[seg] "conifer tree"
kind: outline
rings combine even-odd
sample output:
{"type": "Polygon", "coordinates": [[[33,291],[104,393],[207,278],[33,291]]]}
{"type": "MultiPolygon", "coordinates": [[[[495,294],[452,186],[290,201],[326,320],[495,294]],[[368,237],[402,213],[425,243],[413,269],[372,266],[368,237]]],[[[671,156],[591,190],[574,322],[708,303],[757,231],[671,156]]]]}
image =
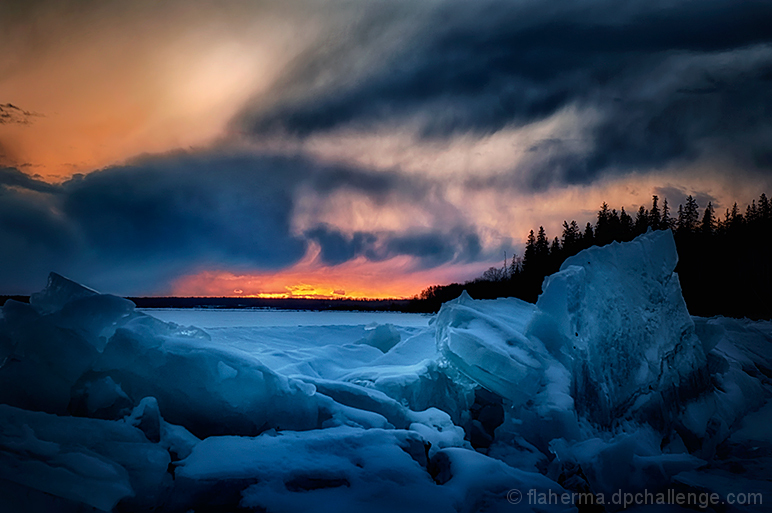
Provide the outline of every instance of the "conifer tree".
{"type": "Polygon", "coordinates": [[[728,216],[728,224],[731,229],[735,230],[742,226],[744,220],[742,215],[739,211],[737,203],[735,202],[728,216]]]}
{"type": "Polygon", "coordinates": [[[663,229],[674,229],[674,220],[670,216],[670,210],[668,204],[667,198],[665,198],[663,203],[662,216],[662,225],[663,229]]]}
{"type": "Polygon", "coordinates": [[[536,253],[536,239],[533,230],[530,230],[526,243],[524,252],[523,263],[523,269],[526,271],[536,267],[536,262],[537,258],[536,253]]]}
{"type": "Polygon", "coordinates": [[[686,198],[686,204],[683,211],[684,219],[684,229],[689,232],[694,232],[697,230],[699,218],[699,207],[696,201],[691,194],[686,198]]]}
{"type": "Polygon", "coordinates": [[[745,218],[746,222],[752,223],[756,221],[758,217],[758,210],[754,199],[752,200],[752,204],[747,206],[745,218]]]}
{"type": "Polygon", "coordinates": [[[702,219],[701,228],[701,232],[705,235],[711,235],[715,230],[715,223],[714,212],[711,201],[706,208],[702,219]]]}
{"type": "Polygon", "coordinates": [[[662,228],[661,223],[661,216],[658,204],[659,199],[657,195],[653,195],[652,206],[651,210],[649,212],[649,225],[652,229],[657,230],[662,228]]]}
{"type": "Polygon", "coordinates": [[[510,279],[516,278],[520,273],[522,269],[522,259],[515,254],[514,253],[509,267],[509,275],[510,279]]]}
{"type": "Polygon", "coordinates": [[[572,220],[570,224],[565,221],[563,222],[562,245],[563,249],[570,254],[574,252],[578,246],[581,235],[578,225],[575,220],[572,220]]]}
{"type": "Polygon", "coordinates": [[[621,208],[620,219],[620,227],[622,234],[623,238],[627,239],[632,235],[634,226],[632,217],[626,212],[624,206],[621,208]]]}
{"type": "Polygon", "coordinates": [[[594,235],[596,244],[601,245],[608,243],[612,240],[610,223],[611,212],[607,203],[603,202],[601,207],[597,214],[597,220],[595,226],[595,231],[594,235]]]}
{"type": "Polygon", "coordinates": [[[549,255],[549,241],[543,226],[540,226],[536,239],[535,247],[536,253],[537,258],[543,262],[549,255]]]}
{"type": "Polygon", "coordinates": [[[638,211],[635,222],[635,231],[638,235],[646,232],[649,225],[649,216],[646,210],[642,204],[638,211]]]}
{"type": "Polygon", "coordinates": [[[561,252],[561,245],[559,240],[558,237],[554,237],[550,247],[550,255],[553,256],[559,256],[561,252]]]}
{"type": "Polygon", "coordinates": [[[770,206],[770,202],[767,197],[765,193],[761,193],[759,200],[759,215],[760,219],[764,220],[768,220],[772,219],[772,210],[770,206]]]}
{"type": "Polygon", "coordinates": [[[608,229],[608,242],[615,241],[619,241],[623,240],[620,217],[616,209],[612,209],[611,213],[609,214],[608,221],[609,224],[608,229]]]}
{"type": "Polygon", "coordinates": [[[594,245],[594,233],[593,228],[590,222],[588,222],[585,227],[585,229],[582,238],[582,242],[584,247],[588,247],[594,245]]]}
{"type": "Polygon", "coordinates": [[[715,220],[715,227],[714,234],[721,234],[721,235],[725,234],[726,230],[726,226],[720,215],[716,215],[715,220]]]}
{"type": "Polygon", "coordinates": [[[724,228],[724,230],[728,230],[730,226],[731,222],[730,221],[730,217],[731,215],[729,210],[728,207],[725,211],[725,215],[722,224],[724,228]]]}

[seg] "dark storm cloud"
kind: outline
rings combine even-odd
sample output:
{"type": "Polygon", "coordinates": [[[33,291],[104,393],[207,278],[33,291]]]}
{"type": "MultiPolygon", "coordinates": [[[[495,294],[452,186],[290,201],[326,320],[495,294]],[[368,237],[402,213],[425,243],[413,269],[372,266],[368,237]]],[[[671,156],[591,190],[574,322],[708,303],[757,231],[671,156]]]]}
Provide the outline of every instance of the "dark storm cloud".
{"type": "Polygon", "coordinates": [[[457,228],[448,232],[441,232],[437,231],[401,234],[393,237],[386,241],[386,249],[389,255],[411,255],[419,258],[424,266],[428,268],[450,262],[467,262],[476,260],[481,257],[482,247],[478,234],[473,230],[461,228],[457,228]]]}
{"type": "Polygon", "coordinates": [[[180,155],[157,159],[94,173],[64,183],[62,207],[64,214],[81,229],[90,246],[97,247],[113,261],[162,257],[177,261],[205,264],[222,261],[234,264],[253,265],[276,268],[298,259],[304,254],[305,244],[289,234],[290,217],[293,206],[293,190],[291,180],[301,172],[300,162],[286,159],[189,155],[180,155]]]}
{"type": "Polygon", "coordinates": [[[398,173],[370,173],[357,169],[341,166],[319,168],[324,172],[309,173],[304,178],[312,189],[320,194],[325,194],[342,189],[346,189],[360,192],[379,203],[385,203],[395,191],[399,191],[400,195],[410,197],[419,200],[425,197],[425,193],[429,190],[430,184],[418,178],[405,176],[398,173]]]}
{"type": "Polygon", "coordinates": [[[56,187],[30,178],[24,182],[17,173],[5,171],[0,175],[3,204],[0,220],[4,240],[11,240],[0,251],[0,282],[6,290],[16,288],[31,289],[30,276],[15,276],[20,268],[28,275],[56,270],[77,276],[86,274],[93,283],[112,290],[146,291],[164,287],[175,277],[207,266],[220,265],[236,269],[254,268],[275,269],[291,264],[304,255],[307,242],[291,234],[290,221],[294,199],[293,179],[303,172],[301,160],[289,159],[178,154],[145,159],[128,166],[115,167],[74,178],[56,187]],[[41,265],[17,263],[17,255],[25,255],[41,265]],[[102,285],[100,274],[110,280],[102,285]],[[30,194],[37,189],[45,194],[30,194]]]}
{"type": "Polygon", "coordinates": [[[469,259],[479,252],[479,241],[457,248],[460,239],[452,232],[444,242],[439,234],[402,239],[399,235],[367,233],[344,234],[325,224],[298,236],[290,226],[300,187],[319,187],[322,195],[346,188],[375,198],[410,197],[419,185],[413,180],[390,176],[382,179],[369,172],[337,166],[322,166],[299,157],[180,153],[138,159],[130,164],[75,177],[62,184],[52,185],[10,168],[0,169],[0,282],[3,292],[27,292],[37,289],[50,269],[85,279],[90,285],[124,294],[162,292],[172,280],[188,273],[214,268],[241,271],[277,269],[292,265],[305,255],[309,241],[317,241],[322,249],[322,262],[335,265],[362,255],[379,260],[401,254],[415,256],[422,262],[444,262],[462,255],[469,259]]]}
{"type": "Polygon", "coordinates": [[[473,228],[457,228],[446,230],[428,228],[422,231],[413,231],[405,233],[383,232],[356,232],[349,236],[328,225],[320,225],[304,233],[310,240],[314,240],[320,245],[322,261],[329,265],[336,265],[363,255],[372,261],[380,261],[397,256],[406,255],[417,258],[421,267],[428,268],[452,262],[463,263],[479,260],[490,255],[484,255],[480,238],[473,228]]]}
{"type": "Polygon", "coordinates": [[[306,237],[310,240],[314,240],[320,245],[322,262],[328,265],[337,265],[358,257],[368,249],[373,247],[377,240],[377,236],[373,233],[357,232],[350,236],[326,224],[323,224],[305,232],[306,237]]]}
{"type": "Polygon", "coordinates": [[[0,167],[0,187],[17,187],[37,192],[54,192],[59,189],[55,186],[32,177],[14,168],[4,168],[0,167]]]}
{"type": "Polygon", "coordinates": [[[313,53],[314,67],[300,59],[296,70],[284,79],[296,92],[274,102],[272,109],[244,112],[236,122],[256,134],[281,131],[301,136],[346,126],[360,128],[419,119],[425,137],[441,138],[457,132],[491,133],[507,125],[538,121],[571,104],[599,112],[600,120],[586,135],[593,149],[582,152],[546,153],[543,159],[536,158],[516,185],[542,189],[557,181],[585,184],[605,172],[660,165],[676,160],[693,160],[709,149],[751,168],[772,168],[769,134],[772,124],[772,2],[715,0],[700,2],[632,2],[584,1],[557,8],[550,2],[444,3],[397,57],[372,62],[372,72],[326,89],[317,87],[324,77],[369,47],[369,24],[353,37],[349,48],[321,56],[313,53]],[[304,96],[296,91],[306,84],[308,93],[304,96]]]}
{"type": "Polygon", "coordinates": [[[13,169],[1,169],[0,174],[0,284],[4,293],[26,293],[42,286],[46,275],[56,265],[67,264],[74,255],[75,249],[72,244],[76,237],[68,223],[55,213],[51,207],[51,195],[36,192],[47,188],[49,184],[30,178],[26,179],[20,177],[21,173],[13,169]]]}

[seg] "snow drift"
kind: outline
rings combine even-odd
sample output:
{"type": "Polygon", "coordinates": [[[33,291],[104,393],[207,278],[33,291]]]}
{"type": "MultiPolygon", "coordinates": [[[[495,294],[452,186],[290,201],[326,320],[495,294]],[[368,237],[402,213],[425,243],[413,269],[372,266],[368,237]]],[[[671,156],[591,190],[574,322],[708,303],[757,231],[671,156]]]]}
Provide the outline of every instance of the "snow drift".
{"type": "MultiPolygon", "coordinates": [[[[153,510],[358,511],[513,511],[513,490],[541,493],[588,492],[597,497],[617,491],[678,489],[731,493],[744,483],[759,488],[769,478],[772,441],[763,426],[769,423],[772,388],[771,323],[689,317],[674,270],[677,260],[671,232],[650,232],[631,242],[587,250],[566,261],[559,272],[547,279],[536,306],[514,299],[475,301],[466,294],[444,305],[429,328],[381,325],[201,329],[162,322],[135,309],[130,301],[99,293],[52,273],[46,288],[25,304],[9,300],[0,312],[0,503],[5,511],[153,510]]],[[[574,503],[535,504],[521,497],[517,510],[575,511],[574,503]]],[[[622,506],[605,503],[608,511],[622,506]]]]}

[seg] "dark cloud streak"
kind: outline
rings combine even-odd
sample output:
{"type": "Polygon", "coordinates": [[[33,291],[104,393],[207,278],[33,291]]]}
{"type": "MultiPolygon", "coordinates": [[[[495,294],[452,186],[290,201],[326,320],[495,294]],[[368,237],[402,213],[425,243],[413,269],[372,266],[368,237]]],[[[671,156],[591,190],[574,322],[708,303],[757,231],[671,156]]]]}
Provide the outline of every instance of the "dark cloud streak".
{"type": "Polygon", "coordinates": [[[396,256],[407,255],[417,258],[422,268],[429,268],[449,263],[464,263],[477,261],[491,255],[484,254],[480,238],[473,227],[458,227],[447,229],[429,227],[419,231],[413,230],[402,233],[388,232],[356,232],[349,236],[332,227],[324,224],[306,232],[306,236],[320,245],[322,262],[329,265],[336,265],[363,255],[370,261],[382,261],[396,256]]]}
{"type": "Polygon", "coordinates": [[[37,192],[54,193],[60,189],[56,186],[30,176],[14,168],[4,168],[0,167],[0,187],[17,187],[37,192]]]}
{"type": "Polygon", "coordinates": [[[590,152],[549,153],[544,162],[536,158],[526,173],[514,173],[517,186],[540,190],[557,183],[588,183],[607,173],[623,172],[634,168],[662,166],[674,161],[692,161],[704,155],[706,145],[750,168],[771,169],[769,130],[772,124],[772,6],[769,2],[722,0],[668,3],[632,2],[621,7],[614,1],[581,1],[559,9],[548,3],[515,3],[496,0],[480,4],[444,3],[399,55],[373,64],[372,73],[322,91],[315,84],[358,51],[367,54],[367,34],[352,35],[351,47],[325,56],[323,62],[305,67],[303,59],[285,81],[301,91],[305,83],[308,94],[280,98],[267,110],[245,110],[235,122],[255,135],[282,132],[302,137],[343,127],[369,128],[385,124],[397,127],[411,120],[419,120],[424,138],[444,138],[456,133],[490,134],[510,124],[519,125],[543,119],[568,106],[588,107],[599,114],[600,122],[586,134],[596,145],[590,152]]]}

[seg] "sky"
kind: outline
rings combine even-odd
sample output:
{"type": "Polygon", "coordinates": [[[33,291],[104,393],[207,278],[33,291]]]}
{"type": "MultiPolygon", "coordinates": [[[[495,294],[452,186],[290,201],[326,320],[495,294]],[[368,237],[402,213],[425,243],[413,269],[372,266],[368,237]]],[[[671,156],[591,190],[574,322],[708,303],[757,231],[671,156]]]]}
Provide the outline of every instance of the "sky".
{"type": "Polygon", "coordinates": [[[543,0],[369,0],[221,1],[13,0],[0,3],[0,272],[0,294],[27,294],[43,288],[50,270],[105,292],[123,295],[173,295],[309,297],[411,297],[430,285],[470,279],[522,251],[527,232],[543,224],[550,238],[559,234],[563,220],[592,221],[602,201],[632,213],[657,194],[675,209],[690,194],[721,212],[736,201],[743,205],[772,189],[772,2],[729,0],[673,1],[543,0]]]}

